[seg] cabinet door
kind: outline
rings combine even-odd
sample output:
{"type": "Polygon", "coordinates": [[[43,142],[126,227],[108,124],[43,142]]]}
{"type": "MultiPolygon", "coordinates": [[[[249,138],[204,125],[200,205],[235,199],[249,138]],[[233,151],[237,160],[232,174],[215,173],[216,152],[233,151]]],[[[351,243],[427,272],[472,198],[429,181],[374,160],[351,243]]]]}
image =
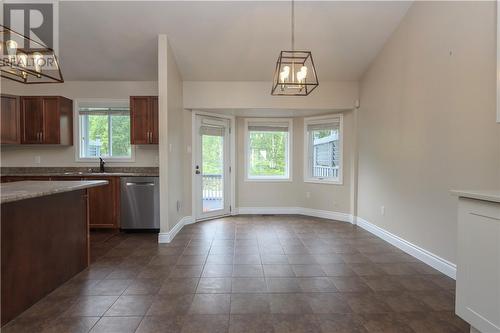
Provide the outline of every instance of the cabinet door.
{"type": "Polygon", "coordinates": [[[44,119],[43,125],[42,142],[45,144],[60,144],[60,122],[59,97],[42,97],[43,121],[44,119]]]}
{"type": "Polygon", "coordinates": [[[158,144],[159,142],[159,133],[158,126],[159,122],[158,103],[158,98],[157,96],[153,96],[150,100],[151,109],[150,118],[151,119],[150,124],[151,137],[151,141],[150,143],[154,144],[158,144]]]}
{"type": "Polygon", "coordinates": [[[132,96],[130,99],[130,108],[131,130],[131,144],[148,144],[150,141],[150,119],[149,121],[150,113],[150,101],[149,97],[145,96],[132,96]]]}
{"type": "Polygon", "coordinates": [[[500,332],[500,218],[500,204],[472,199],[459,198],[457,257],[456,313],[480,332],[496,333],[500,332]]]}
{"type": "Polygon", "coordinates": [[[19,98],[15,96],[5,95],[1,95],[1,106],[0,113],[1,117],[0,122],[1,129],[0,130],[0,136],[1,134],[0,143],[3,144],[20,144],[20,128],[19,103],[19,98]]]}
{"type": "Polygon", "coordinates": [[[59,97],[59,117],[60,115],[59,124],[59,129],[60,145],[73,145],[73,101],[69,99],[63,97],[59,97]]]}
{"type": "Polygon", "coordinates": [[[43,122],[43,112],[42,99],[39,97],[21,97],[21,143],[26,144],[38,144],[42,142],[43,122]]]}
{"type": "Polygon", "coordinates": [[[101,186],[88,189],[89,207],[89,224],[90,228],[118,228],[118,217],[117,208],[119,197],[118,189],[119,182],[113,177],[85,177],[86,180],[106,180],[109,182],[106,186],[101,186]]]}

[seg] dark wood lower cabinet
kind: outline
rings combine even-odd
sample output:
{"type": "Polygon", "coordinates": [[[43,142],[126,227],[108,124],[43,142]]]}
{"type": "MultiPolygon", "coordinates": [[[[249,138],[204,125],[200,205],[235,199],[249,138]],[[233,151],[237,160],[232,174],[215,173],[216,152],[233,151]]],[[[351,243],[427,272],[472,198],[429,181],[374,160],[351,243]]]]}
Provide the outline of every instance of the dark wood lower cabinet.
{"type": "Polygon", "coordinates": [[[88,266],[89,256],[87,208],[87,190],[69,192],[2,204],[1,211],[1,320],[2,326],[76,274],[88,266]]]}
{"type": "Polygon", "coordinates": [[[120,228],[120,177],[114,176],[83,176],[85,177],[72,176],[1,176],[1,182],[8,182],[28,180],[102,180],[106,180],[110,183],[104,186],[101,186],[88,189],[89,211],[89,228],[103,228],[116,229],[120,228]]]}
{"type": "Polygon", "coordinates": [[[101,177],[96,176],[92,177],[85,177],[84,180],[106,180],[109,182],[107,185],[88,189],[89,196],[90,216],[90,228],[108,228],[117,229],[120,225],[120,215],[119,217],[120,209],[120,177],[101,177]]]}

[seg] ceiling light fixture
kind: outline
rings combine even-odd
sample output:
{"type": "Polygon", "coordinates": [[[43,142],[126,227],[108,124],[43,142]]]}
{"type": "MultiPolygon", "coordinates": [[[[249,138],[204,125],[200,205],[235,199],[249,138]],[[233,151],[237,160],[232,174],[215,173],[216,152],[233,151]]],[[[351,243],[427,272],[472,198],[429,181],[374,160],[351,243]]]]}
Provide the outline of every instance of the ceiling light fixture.
{"type": "Polygon", "coordinates": [[[291,51],[281,51],[277,61],[273,79],[273,83],[271,95],[286,96],[308,96],[319,84],[311,51],[295,51],[294,21],[295,19],[294,0],[291,0],[291,51]]]}
{"type": "Polygon", "coordinates": [[[54,50],[36,41],[18,33],[0,24],[0,67],[1,77],[27,84],[50,83],[60,83],[64,82],[56,54],[54,50]]]}

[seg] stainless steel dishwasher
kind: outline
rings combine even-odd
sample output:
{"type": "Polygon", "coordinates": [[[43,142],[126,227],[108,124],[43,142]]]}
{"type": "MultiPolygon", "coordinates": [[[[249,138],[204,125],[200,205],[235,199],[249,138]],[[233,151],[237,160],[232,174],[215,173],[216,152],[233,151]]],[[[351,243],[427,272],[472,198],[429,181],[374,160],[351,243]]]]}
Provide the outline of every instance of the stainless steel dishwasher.
{"type": "Polygon", "coordinates": [[[129,229],[159,229],[159,177],[121,177],[121,228],[126,230],[129,229]]]}

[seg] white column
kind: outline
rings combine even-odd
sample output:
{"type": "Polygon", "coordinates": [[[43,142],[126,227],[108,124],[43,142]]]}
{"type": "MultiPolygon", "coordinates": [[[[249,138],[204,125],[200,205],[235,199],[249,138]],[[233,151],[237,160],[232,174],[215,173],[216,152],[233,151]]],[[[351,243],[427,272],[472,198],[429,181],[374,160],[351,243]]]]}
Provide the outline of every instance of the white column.
{"type": "Polygon", "coordinates": [[[168,109],[167,94],[168,89],[167,85],[168,77],[167,69],[168,57],[168,40],[166,35],[158,35],[158,92],[159,114],[159,122],[158,126],[159,130],[159,169],[160,191],[160,227],[159,242],[167,242],[171,240],[167,239],[162,239],[167,235],[169,230],[168,211],[168,156],[169,152],[168,147],[168,120],[167,113],[168,109]]]}

